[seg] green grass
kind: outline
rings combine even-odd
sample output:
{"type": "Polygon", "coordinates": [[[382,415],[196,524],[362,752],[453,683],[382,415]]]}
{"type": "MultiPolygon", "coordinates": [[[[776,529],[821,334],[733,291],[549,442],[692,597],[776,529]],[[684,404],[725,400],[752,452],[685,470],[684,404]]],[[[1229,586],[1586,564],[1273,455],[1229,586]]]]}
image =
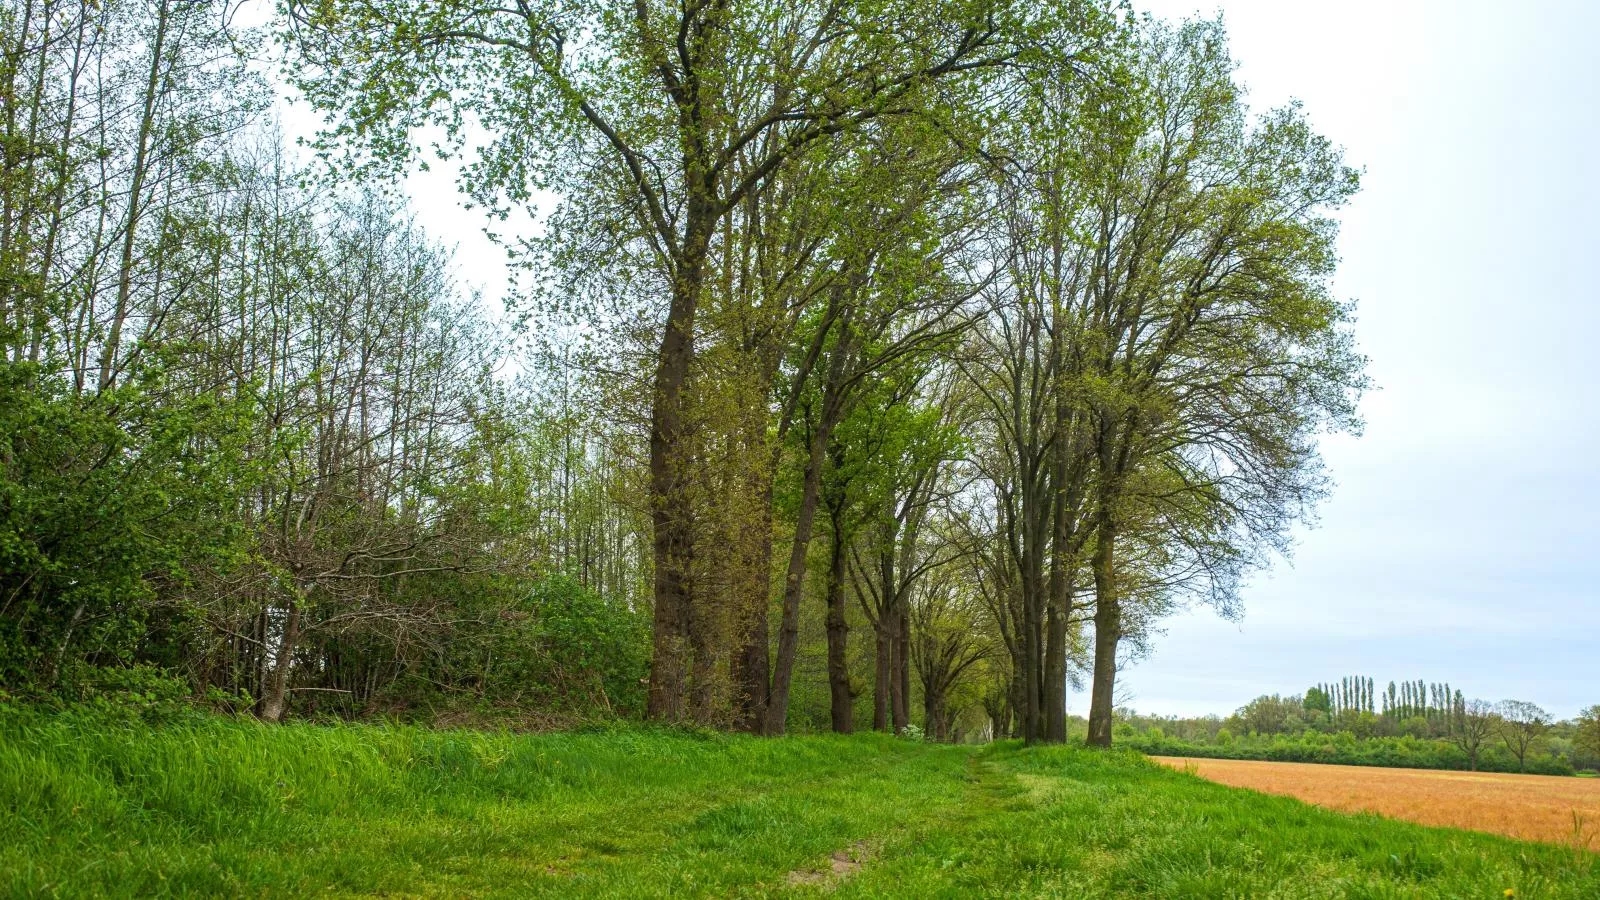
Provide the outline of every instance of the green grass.
{"type": "Polygon", "coordinates": [[[114,726],[90,718],[0,714],[0,812],[0,893],[23,896],[165,895],[742,896],[838,894],[842,896],[1277,897],[1499,897],[1510,887],[1522,898],[1600,897],[1600,869],[1591,855],[1482,835],[1322,811],[1294,801],[1226,788],[1156,766],[1134,754],[1002,745],[981,749],[916,744],[879,736],[761,739],[648,730],[521,736],[382,726],[262,726],[240,721],[207,720],[159,728],[114,726]],[[830,856],[844,849],[863,859],[859,870],[792,880],[793,871],[828,872],[830,856]]]}

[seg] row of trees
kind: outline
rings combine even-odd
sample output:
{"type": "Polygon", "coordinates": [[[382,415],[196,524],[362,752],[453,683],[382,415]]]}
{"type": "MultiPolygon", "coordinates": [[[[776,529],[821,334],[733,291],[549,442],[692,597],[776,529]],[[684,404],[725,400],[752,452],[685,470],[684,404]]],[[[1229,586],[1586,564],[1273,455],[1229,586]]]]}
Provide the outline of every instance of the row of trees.
{"type": "Polygon", "coordinates": [[[874,632],[874,724],[901,725],[915,667],[935,730],[952,680],[982,661],[1003,685],[990,705],[1002,727],[1036,740],[1065,738],[1065,687],[1076,666],[1092,671],[1091,742],[1108,744],[1116,667],[1167,608],[1195,596],[1231,609],[1239,576],[1282,542],[1287,526],[1323,488],[1312,439],[1321,428],[1349,426],[1361,369],[1343,326],[1349,311],[1326,294],[1334,228],[1326,215],[1354,190],[1355,176],[1292,108],[1249,120],[1217,24],[1164,28],[1093,3],[712,3],[585,7],[345,0],[291,5],[300,89],[334,120],[323,145],[365,167],[393,165],[417,151],[418,125],[439,126],[439,150],[471,157],[463,185],[476,200],[507,213],[549,188],[562,199],[539,235],[507,242],[545,278],[531,285],[544,310],[585,333],[596,404],[644,431],[652,547],[650,715],[780,733],[786,728],[812,571],[821,571],[833,727],[850,724],[849,591],[874,632]]]}
{"type": "Polygon", "coordinates": [[[1348,339],[1349,308],[1329,295],[1336,209],[1356,188],[1356,176],[1293,107],[1250,117],[1217,22],[1166,26],[1096,2],[566,4],[327,0],[284,4],[274,44],[232,22],[224,2],[23,0],[1,18],[6,95],[1,324],[7,345],[3,684],[54,690],[69,672],[138,662],[184,673],[198,690],[245,697],[264,719],[329,707],[348,713],[431,698],[534,709],[575,702],[775,735],[797,722],[849,732],[870,689],[872,727],[904,730],[916,711],[935,738],[967,730],[1064,741],[1068,683],[1091,681],[1090,743],[1110,743],[1116,674],[1171,609],[1197,600],[1233,614],[1241,578],[1284,548],[1289,528],[1325,490],[1315,438],[1353,425],[1363,363],[1348,339]],[[460,186],[498,222],[534,218],[532,230],[499,236],[520,276],[515,312],[534,325],[510,375],[508,332],[451,282],[447,257],[373,189],[432,151],[465,157],[460,186]],[[298,92],[328,118],[317,172],[299,171],[265,123],[273,92],[260,60],[275,45],[298,92]]]}
{"type": "Polygon", "coordinates": [[[1336,716],[1348,711],[1376,713],[1389,718],[1401,720],[1421,718],[1431,721],[1447,718],[1459,700],[1459,692],[1452,692],[1449,683],[1428,683],[1420,679],[1416,681],[1389,682],[1386,689],[1378,691],[1372,678],[1361,676],[1348,676],[1336,682],[1318,684],[1309,689],[1303,699],[1305,708],[1324,712],[1336,716]]]}
{"type": "MultiPolygon", "coordinates": [[[[1159,741],[1171,737],[1181,741],[1231,747],[1241,738],[1305,737],[1320,746],[1318,735],[1344,734],[1357,741],[1382,741],[1397,738],[1435,742],[1459,750],[1462,767],[1477,770],[1482,753],[1492,745],[1502,746],[1517,771],[1526,771],[1529,761],[1541,754],[1579,764],[1600,755],[1600,730],[1594,725],[1595,709],[1589,709],[1574,722],[1560,723],[1536,704],[1512,699],[1495,703],[1464,697],[1440,684],[1432,694],[1443,706],[1418,706],[1411,715],[1403,715],[1399,703],[1377,714],[1362,702],[1368,679],[1350,678],[1334,684],[1331,695],[1340,697],[1347,683],[1351,688],[1352,705],[1330,702],[1330,687],[1318,684],[1301,696],[1262,695],[1224,719],[1157,719],[1124,712],[1122,718],[1133,734],[1147,735],[1159,729],[1159,741]]],[[[1235,752],[1247,754],[1259,749],[1244,741],[1235,752]]],[[[1392,759],[1374,764],[1412,764],[1392,759]]],[[[1431,756],[1424,766],[1443,765],[1431,756]]],[[[1417,681],[1418,697],[1426,685],[1417,681]]],[[[1395,697],[1406,696],[1395,688],[1395,697]]]]}

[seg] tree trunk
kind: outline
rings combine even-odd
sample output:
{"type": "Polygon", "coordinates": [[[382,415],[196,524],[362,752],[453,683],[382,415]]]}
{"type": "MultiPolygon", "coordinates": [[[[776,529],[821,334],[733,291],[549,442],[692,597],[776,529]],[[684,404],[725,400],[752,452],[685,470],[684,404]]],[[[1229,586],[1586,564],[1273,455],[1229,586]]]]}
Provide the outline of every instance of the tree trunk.
{"type": "Polygon", "coordinates": [[[1023,677],[1023,736],[1025,743],[1032,744],[1040,737],[1040,665],[1042,654],[1040,643],[1041,632],[1039,584],[1034,572],[1032,556],[1037,552],[1037,548],[1032,552],[1024,551],[1023,594],[1023,636],[1024,640],[1023,677]]]}
{"type": "Polygon", "coordinates": [[[1021,636],[1019,632],[1017,641],[1011,652],[1012,670],[1007,688],[1008,726],[1007,737],[1020,739],[1023,735],[1022,710],[1025,704],[1023,675],[1024,659],[1021,643],[1021,636]]]}
{"type": "Polygon", "coordinates": [[[1091,747],[1111,747],[1117,648],[1120,638],[1120,608],[1114,569],[1114,550],[1115,530],[1110,510],[1103,508],[1097,513],[1098,523],[1093,567],[1096,595],[1094,660],[1087,742],[1091,747]]]}
{"type": "Polygon", "coordinates": [[[1005,710],[1006,704],[1003,697],[992,696],[986,696],[984,703],[984,709],[990,721],[989,740],[997,740],[1002,737],[1004,726],[1003,722],[1006,717],[1005,710]]]}
{"type": "MultiPolygon", "coordinates": [[[[1054,493],[1051,546],[1049,598],[1046,614],[1046,641],[1044,673],[1045,740],[1055,743],[1066,742],[1066,655],[1067,632],[1073,604],[1073,581],[1077,560],[1073,542],[1077,533],[1077,518],[1082,497],[1081,478],[1074,478],[1075,469],[1071,457],[1074,448],[1071,409],[1060,375],[1064,354],[1056,350],[1057,377],[1053,386],[1055,393],[1055,445],[1052,449],[1052,489],[1054,493]]],[[[1059,343],[1065,332],[1058,301],[1053,331],[1059,343]]]]}
{"type": "Polygon", "coordinates": [[[117,357],[126,320],[130,314],[131,294],[134,279],[133,262],[145,183],[150,168],[148,159],[155,122],[155,112],[161,87],[161,73],[169,23],[169,8],[165,1],[157,6],[157,20],[131,176],[119,269],[115,306],[102,353],[98,386],[103,392],[113,384],[117,369],[117,357]]]}
{"type": "Polygon", "coordinates": [[[850,353],[848,345],[848,323],[833,349],[816,430],[812,436],[803,481],[802,494],[784,587],[778,650],[766,712],[764,734],[777,736],[785,732],[789,697],[798,646],[799,610],[804,588],[808,552],[821,491],[821,478],[832,430],[843,412],[844,378],[850,353]]]}
{"type": "Polygon", "coordinates": [[[763,734],[780,735],[786,731],[787,708],[792,680],[793,669],[798,649],[799,609],[804,590],[808,551],[819,499],[823,451],[827,439],[820,427],[813,438],[804,475],[801,501],[797,517],[790,558],[785,577],[777,657],[765,715],[763,734]]]}
{"type": "Polygon", "coordinates": [[[1070,601],[1063,603],[1052,602],[1047,612],[1046,656],[1044,670],[1045,741],[1055,743],[1066,742],[1066,662],[1065,658],[1068,616],[1070,601]]]}
{"type": "Polygon", "coordinates": [[[683,410],[683,392],[692,360],[694,318],[702,287],[704,262],[711,223],[710,209],[692,193],[689,205],[687,237],[673,286],[673,295],[656,364],[649,447],[649,481],[653,542],[654,579],[653,648],[647,707],[648,718],[675,723],[683,719],[684,695],[689,652],[690,604],[689,574],[694,554],[692,500],[690,496],[683,410]]]}
{"type": "Polygon", "coordinates": [[[286,612],[285,622],[274,663],[269,675],[260,718],[266,722],[278,723],[282,721],[287,710],[288,700],[288,676],[292,666],[293,656],[300,638],[301,606],[299,602],[291,601],[286,612]]]}
{"type": "Polygon", "coordinates": [[[873,727],[874,731],[889,731],[890,726],[892,638],[888,630],[890,622],[888,613],[882,613],[874,628],[875,646],[874,701],[873,727]]]}
{"type": "Polygon", "coordinates": [[[769,472],[764,481],[758,526],[762,530],[755,538],[756,550],[748,565],[747,601],[749,605],[743,646],[733,660],[732,679],[736,693],[734,727],[742,731],[758,733],[764,728],[764,713],[769,701],[770,670],[769,615],[770,568],[773,549],[772,530],[772,484],[769,472]]]}
{"type": "Polygon", "coordinates": [[[826,625],[827,641],[827,663],[830,691],[832,729],[835,733],[848,734],[853,732],[854,714],[847,655],[848,624],[846,619],[844,586],[846,555],[841,523],[837,514],[834,518],[831,558],[826,591],[827,609],[826,625]]]}
{"type": "Polygon", "coordinates": [[[949,738],[949,729],[946,710],[946,699],[942,690],[925,687],[924,707],[925,715],[925,734],[928,739],[945,743],[949,738]]]}
{"type": "Polygon", "coordinates": [[[707,601],[711,598],[701,596],[688,606],[691,657],[691,676],[688,694],[690,720],[700,725],[711,725],[725,719],[725,711],[720,702],[724,699],[718,672],[718,663],[726,652],[726,629],[720,626],[725,612],[707,601]]]}
{"type": "Polygon", "coordinates": [[[898,734],[904,731],[909,723],[910,683],[910,664],[909,660],[910,640],[910,625],[908,612],[902,603],[897,602],[896,615],[897,633],[894,640],[895,650],[893,656],[895,690],[892,695],[893,703],[892,713],[894,733],[898,734]]]}

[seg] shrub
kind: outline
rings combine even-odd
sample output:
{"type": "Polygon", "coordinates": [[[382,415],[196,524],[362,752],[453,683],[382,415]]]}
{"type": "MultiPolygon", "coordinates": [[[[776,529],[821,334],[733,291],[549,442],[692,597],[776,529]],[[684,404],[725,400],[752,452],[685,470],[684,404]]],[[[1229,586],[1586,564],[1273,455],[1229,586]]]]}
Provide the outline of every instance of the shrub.
{"type": "Polygon", "coordinates": [[[649,624],[639,612],[611,601],[565,577],[557,576],[543,580],[532,592],[528,601],[535,618],[535,630],[550,667],[548,676],[570,696],[581,696],[624,713],[642,712],[644,696],[643,682],[649,672],[649,624]]]}
{"type": "Polygon", "coordinates": [[[561,575],[540,579],[525,595],[506,605],[480,610],[483,620],[475,630],[452,646],[451,680],[460,680],[468,671],[477,673],[477,698],[484,707],[503,710],[535,710],[560,716],[603,714],[632,715],[642,712],[649,655],[649,624],[642,613],[604,597],[561,575]]]}
{"type": "Polygon", "coordinates": [[[106,667],[72,664],[64,669],[48,705],[86,713],[98,719],[128,722],[142,721],[151,724],[166,724],[188,717],[202,716],[201,711],[194,705],[188,682],[184,678],[151,666],[106,667]]]}

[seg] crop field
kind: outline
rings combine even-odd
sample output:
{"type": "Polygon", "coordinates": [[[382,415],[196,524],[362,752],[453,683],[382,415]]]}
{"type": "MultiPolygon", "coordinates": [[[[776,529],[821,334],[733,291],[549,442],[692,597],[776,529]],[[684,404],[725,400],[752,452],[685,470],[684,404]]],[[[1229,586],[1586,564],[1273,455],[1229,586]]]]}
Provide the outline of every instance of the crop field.
{"type": "Polygon", "coordinates": [[[1370,812],[1429,825],[1470,829],[1600,851],[1600,779],[1350,766],[1264,761],[1154,757],[1161,763],[1223,784],[1293,797],[1324,807],[1351,812],[1370,812]]]}

